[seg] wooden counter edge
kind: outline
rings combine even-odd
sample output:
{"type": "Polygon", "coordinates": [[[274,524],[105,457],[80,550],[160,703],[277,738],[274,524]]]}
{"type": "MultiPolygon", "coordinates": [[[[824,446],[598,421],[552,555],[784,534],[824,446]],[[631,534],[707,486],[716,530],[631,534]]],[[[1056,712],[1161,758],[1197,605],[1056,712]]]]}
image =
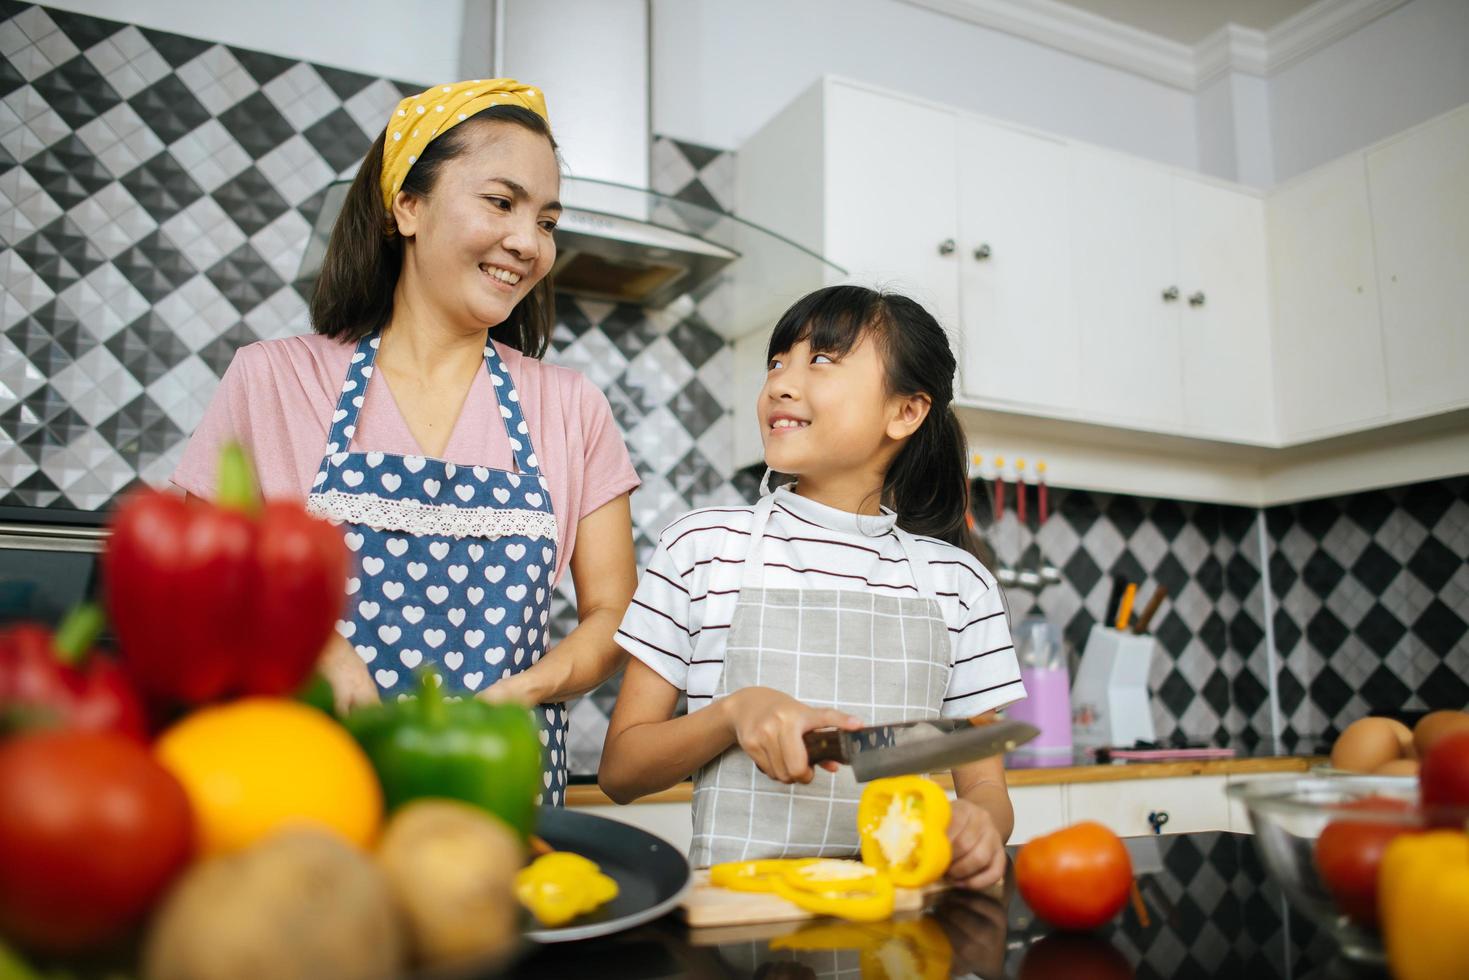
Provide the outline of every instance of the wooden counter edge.
{"type": "MultiPolygon", "coordinates": [[[[1305,774],[1311,767],[1326,763],[1325,757],[1281,757],[1277,758],[1258,758],[1078,766],[1037,769],[1013,769],[1006,772],[1008,785],[1012,787],[1202,776],[1247,775],[1300,772],[1305,774]]],[[[566,805],[573,807],[615,805],[596,785],[572,785],[567,788],[566,805]]],[[[656,803],[688,803],[692,796],[692,783],[684,782],[663,791],[640,798],[633,805],[656,803]]],[[[946,789],[952,789],[952,780],[947,772],[934,778],[946,789]]]]}

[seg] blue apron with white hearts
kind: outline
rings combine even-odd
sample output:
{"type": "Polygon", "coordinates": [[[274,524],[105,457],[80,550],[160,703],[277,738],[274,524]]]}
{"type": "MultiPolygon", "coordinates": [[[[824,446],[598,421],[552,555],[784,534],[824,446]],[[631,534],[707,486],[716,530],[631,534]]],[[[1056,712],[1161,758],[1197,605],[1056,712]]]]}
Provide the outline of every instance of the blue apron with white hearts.
{"type": "MultiPolygon", "coordinates": [[[[347,605],[337,628],[365,661],[384,698],[410,696],[416,689],[415,673],[426,669],[440,678],[447,695],[467,697],[539,661],[547,646],[551,585],[557,559],[557,524],[510,373],[488,340],[483,351],[514,457],[515,471],[461,465],[433,458],[351,450],[351,443],[380,344],[376,332],[357,344],[332,420],[326,450],[308,499],[308,510],[345,528],[347,543],[357,558],[358,574],[349,580],[347,605]]],[[[566,784],[566,705],[560,702],[535,708],[546,749],[543,802],[562,805],[566,784]]]]}

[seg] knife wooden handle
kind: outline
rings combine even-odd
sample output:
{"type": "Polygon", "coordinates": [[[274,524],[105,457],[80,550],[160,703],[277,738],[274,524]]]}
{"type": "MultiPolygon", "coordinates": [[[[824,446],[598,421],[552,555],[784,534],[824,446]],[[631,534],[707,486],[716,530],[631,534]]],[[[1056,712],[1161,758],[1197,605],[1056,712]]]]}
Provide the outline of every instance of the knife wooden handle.
{"type": "Polygon", "coordinates": [[[1159,585],[1156,589],[1141,616],[1133,625],[1132,632],[1139,635],[1146,633],[1163,600],[1167,597],[1168,592],[1165,586],[1159,585]]]}
{"type": "Polygon", "coordinates": [[[803,739],[808,751],[809,762],[813,765],[829,761],[848,764],[840,731],[835,729],[811,730],[803,735],[803,739]]]}

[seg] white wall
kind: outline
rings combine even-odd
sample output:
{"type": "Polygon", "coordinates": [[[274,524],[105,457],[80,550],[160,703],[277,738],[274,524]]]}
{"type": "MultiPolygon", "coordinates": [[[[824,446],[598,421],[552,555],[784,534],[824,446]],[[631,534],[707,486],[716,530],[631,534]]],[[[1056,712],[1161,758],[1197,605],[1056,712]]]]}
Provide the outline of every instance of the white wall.
{"type": "Polygon", "coordinates": [[[823,74],[837,74],[1185,167],[1197,168],[1199,152],[1193,94],[1005,34],[892,0],[653,0],[653,128],[661,134],[726,149],[736,147],[823,74]]]}
{"type": "Polygon", "coordinates": [[[1401,131],[1469,101],[1469,0],[1413,0],[1325,49],[1274,74],[1268,83],[1276,181],[1282,181],[1401,131]]]}
{"type": "Polygon", "coordinates": [[[465,0],[254,0],[43,0],[48,6],[399,80],[428,84],[457,78],[460,55],[460,28],[465,0]]]}

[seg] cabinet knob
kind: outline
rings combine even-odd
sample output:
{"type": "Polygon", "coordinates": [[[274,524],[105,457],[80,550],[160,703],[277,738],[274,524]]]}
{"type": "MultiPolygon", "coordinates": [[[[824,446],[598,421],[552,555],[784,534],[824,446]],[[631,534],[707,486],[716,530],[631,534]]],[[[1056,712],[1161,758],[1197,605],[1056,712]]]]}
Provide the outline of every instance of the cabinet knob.
{"type": "Polygon", "coordinates": [[[983,243],[975,248],[973,255],[975,259],[979,261],[983,261],[989,259],[992,254],[991,246],[987,243],[983,243]]]}
{"type": "Polygon", "coordinates": [[[1180,292],[1177,286],[1170,286],[1162,292],[1162,299],[1166,302],[1170,302],[1175,301],[1179,298],[1180,292]]]}
{"type": "Polygon", "coordinates": [[[1147,815],[1147,820],[1154,834],[1158,835],[1162,833],[1162,829],[1169,821],[1169,815],[1167,811],[1152,811],[1147,815]]]}
{"type": "Polygon", "coordinates": [[[1188,301],[1191,306],[1198,307],[1204,305],[1206,300],[1205,294],[1201,291],[1197,291],[1188,297],[1188,301]]]}
{"type": "Polygon", "coordinates": [[[938,251],[941,256],[948,256],[954,253],[957,247],[955,240],[953,238],[949,238],[940,243],[938,247],[938,251]]]}

